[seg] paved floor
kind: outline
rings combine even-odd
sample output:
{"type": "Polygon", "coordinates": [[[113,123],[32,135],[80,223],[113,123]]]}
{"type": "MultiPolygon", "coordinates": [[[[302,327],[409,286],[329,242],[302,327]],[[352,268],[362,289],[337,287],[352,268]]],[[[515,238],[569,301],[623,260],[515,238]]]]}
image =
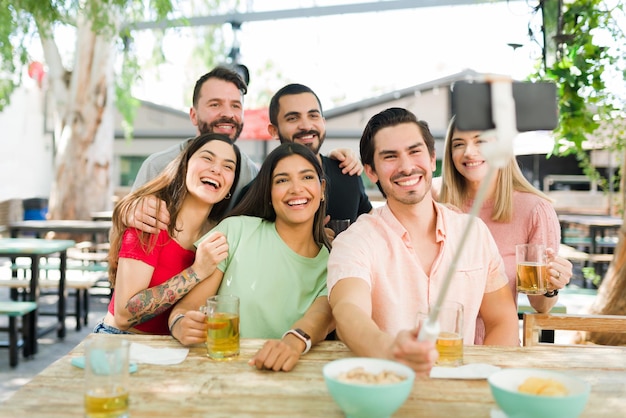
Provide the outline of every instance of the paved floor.
{"type": "MultiPolygon", "coordinates": [[[[64,340],[58,340],[55,333],[51,333],[38,340],[39,346],[39,353],[32,359],[24,359],[20,356],[18,367],[10,368],[8,358],[8,350],[0,348],[0,404],[5,401],[10,402],[11,395],[49,365],[66,354],[85,338],[91,331],[96,322],[104,316],[108,302],[108,298],[91,295],[90,304],[89,325],[78,332],[75,329],[75,320],[72,316],[66,319],[67,335],[64,340]]],[[[582,313],[594,299],[593,295],[563,292],[560,296],[560,302],[566,306],[569,313],[582,313]]],[[[571,338],[571,334],[566,331],[557,331],[555,337],[557,343],[568,342],[571,338]]],[[[42,297],[43,309],[50,311],[54,309],[55,297],[42,297]]],[[[43,324],[52,324],[56,318],[51,316],[42,316],[39,322],[43,324]]],[[[0,289],[0,300],[8,300],[8,289],[0,289]]],[[[6,318],[0,316],[0,327],[6,326],[6,318]]],[[[73,299],[68,299],[68,306],[73,306],[73,299]]],[[[4,339],[6,334],[0,334],[0,338],[4,339]]]]}

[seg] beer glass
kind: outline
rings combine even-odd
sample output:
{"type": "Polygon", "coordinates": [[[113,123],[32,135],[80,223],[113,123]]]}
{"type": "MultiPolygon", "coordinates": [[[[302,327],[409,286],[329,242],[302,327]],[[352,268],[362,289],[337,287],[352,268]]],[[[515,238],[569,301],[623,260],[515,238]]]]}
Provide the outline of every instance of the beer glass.
{"type": "Polygon", "coordinates": [[[85,418],[126,418],[130,415],[128,411],[129,403],[129,342],[117,336],[105,335],[97,335],[85,341],[85,418]]]}
{"type": "Polygon", "coordinates": [[[327,226],[335,232],[335,237],[349,227],[350,223],[350,219],[332,219],[328,222],[327,226]]]}
{"type": "Polygon", "coordinates": [[[207,316],[207,355],[212,359],[220,361],[233,359],[239,355],[240,347],[239,324],[240,320],[239,311],[239,297],[231,295],[218,295],[207,298],[206,306],[202,307],[207,316]]]}
{"type": "MultiPolygon", "coordinates": [[[[439,334],[436,341],[436,348],[439,354],[439,358],[436,364],[439,366],[459,366],[463,364],[463,305],[457,302],[447,301],[441,305],[437,321],[439,325],[439,334]]],[[[428,318],[429,312],[419,312],[417,318],[417,324],[421,327],[422,323],[428,318]]]]}
{"type": "Polygon", "coordinates": [[[517,277],[517,288],[518,292],[528,294],[537,294],[541,295],[545,294],[547,290],[548,274],[547,270],[546,249],[545,245],[541,244],[517,244],[516,249],[517,277]]]}

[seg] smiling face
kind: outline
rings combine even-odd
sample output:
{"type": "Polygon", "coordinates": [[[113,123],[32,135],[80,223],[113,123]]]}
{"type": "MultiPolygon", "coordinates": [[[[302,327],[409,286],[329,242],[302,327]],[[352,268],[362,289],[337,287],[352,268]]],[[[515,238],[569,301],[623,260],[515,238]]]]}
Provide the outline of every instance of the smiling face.
{"type": "Polygon", "coordinates": [[[450,145],[451,158],[455,168],[469,183],[480,183],[487,175],[489,168],[488,162],[482,154],[480,149],[481,145],[492,140],[482,137],[480,131],[460,131],[455,129],[452,136],[450,145]]]}
{"type": "Polygon", "coordinates": [[[280,139],[281,143],[292,142],[299,143],[306,146],[316,154],[318,153],[324,141],[326,135],[325,126],[325,120],[316,97],[311,93],[306,92],[297,94],[288,94],[279,98],[279,109],[277,117],[277,126],[270,125],[269,130],[271,135],[275,138],[280,139]]]}
{"type": "Polygon", "coordinates": [[[186,178],[186,185],[190,195],[206,203],[214,204],[223,200],[230,191],[234,181],[237,161],[237,157],[232,145],[220,140],[212,140],[203,145],[200,149],[193,154],[189,160],[186,178]]]}
{"type": "Polygon", "coordinates": [[[224,134],[234,141],[239,137],[243,128],[243,97],[237,86],[233,83],[216,78],[209,78],[202,85],[198,99],[197,105],[190,109],[190,118],[192,122],[197,128],[198,134],[210,133],[211,132],[224,134]]]}
{"type": "Polygon", "coordinates": [[[403,123],[383,128],[374,135],[374,144],[373,167],[365,163],[365,172],[373,183],[379,182],[382,189],[387,197],[387,201],[391,204],[398,202],[402,204],[411,205],[421,202],[425,196],[431,196],[432,173],[436,167],[435,154],[431,155],[418,126],[414,123],[403,123]]]}
{"type": "Polygon", "coordinates": [[[311,229],[317,209],[319,209],[324,190],[324,182],[320,180],[314,166],[302,156],[294,154],[284,158],[277,163],[272,174],[271,199],[272,205],[276,214],[277,229],[280,224],[294,225],[299,224],[307,224],[311,229]]]}

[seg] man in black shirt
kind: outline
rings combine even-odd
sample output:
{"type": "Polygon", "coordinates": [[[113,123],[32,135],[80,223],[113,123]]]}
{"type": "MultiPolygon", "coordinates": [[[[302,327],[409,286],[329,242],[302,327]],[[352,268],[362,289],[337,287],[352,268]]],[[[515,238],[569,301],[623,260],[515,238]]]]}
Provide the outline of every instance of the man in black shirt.
{"type": "Polygon", "coordinates": [[[325,121],[322,111],[321,103],[318,97],[309,87],[299,84],[288,84],[282,88],[272,97],[269,107],[269,114],[270,124],[268,128],[271,135],[282,142],[296,142],[306,146],[316,153],[322,164],[327,184],[327,213],[331,220],[340,220],[349,219],[352,224],[360,214],[371,212],[372,206],[366,193],[361,177],[344,174],[339,166],[339,161],[331,159],[320,154],[320,150],[326,135],[325,121]]]}

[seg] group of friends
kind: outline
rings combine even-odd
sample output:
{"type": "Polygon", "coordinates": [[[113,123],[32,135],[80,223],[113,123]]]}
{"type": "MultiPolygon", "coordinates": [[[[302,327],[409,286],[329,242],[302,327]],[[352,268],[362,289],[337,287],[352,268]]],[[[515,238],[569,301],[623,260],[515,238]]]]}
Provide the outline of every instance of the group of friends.
{"type": "MultiPolygon", "coordinates": [[[[462,132],[451,122],[447,133],[442,178],[432,179],[436,168],[435,141],[426,123],[404,108],[389,108],[371,116],[360,139],[360,158],[348,149],[333,150],[327,158],[319,152],[327,133],[320,99],[308,86],[288,84],[271,97],[268,132],[282,143],[266,157],[260,168],[235,145],[243,126],[243,101],[248,87],[236,72],[219,66],[197,80],[189,116],[198,136],[149,157],[140,168],[132,192],[120,200],[113,211],[109,275],[114,291],[106,315],[96,326],[93,332],[170,334],[184,345],[206,342],[206,318],[200,308],[210,295],[229,294],[240,297],[240,337],[268,340],[249,362],[260,369],[290,371],[311,346],[327,338],[340,338],[355,355],[388,358],[407,364],[420,374],[427,375],[438,357],[433,341],[418,341],[417,313],[426,310],[437,300],[446,272],[459,250],[462,229],[471,221],[470,242],[460,253],[446,298],[464,305],[464,344],[519,345],[515,259],[515,243],[542,243],[553,249],[560,243],[560,226],[550,200],[525,180],[514,158],[498,172],[490,186],[478,220],[467,215],[490,166],[481,153],[482,143],[494,140],[478,132],[462,132]],[[362,170],[383,194],[387,204],[373,210],[360,176],[362,170]],[[330,219],[351,219],[351,226],[336,237],[326,225],[330,219]]],[[[528,297],[537,312],[549,311],[572,276],[572,264],[550,249],[548,273],[553,291],[528,297]]]]}

